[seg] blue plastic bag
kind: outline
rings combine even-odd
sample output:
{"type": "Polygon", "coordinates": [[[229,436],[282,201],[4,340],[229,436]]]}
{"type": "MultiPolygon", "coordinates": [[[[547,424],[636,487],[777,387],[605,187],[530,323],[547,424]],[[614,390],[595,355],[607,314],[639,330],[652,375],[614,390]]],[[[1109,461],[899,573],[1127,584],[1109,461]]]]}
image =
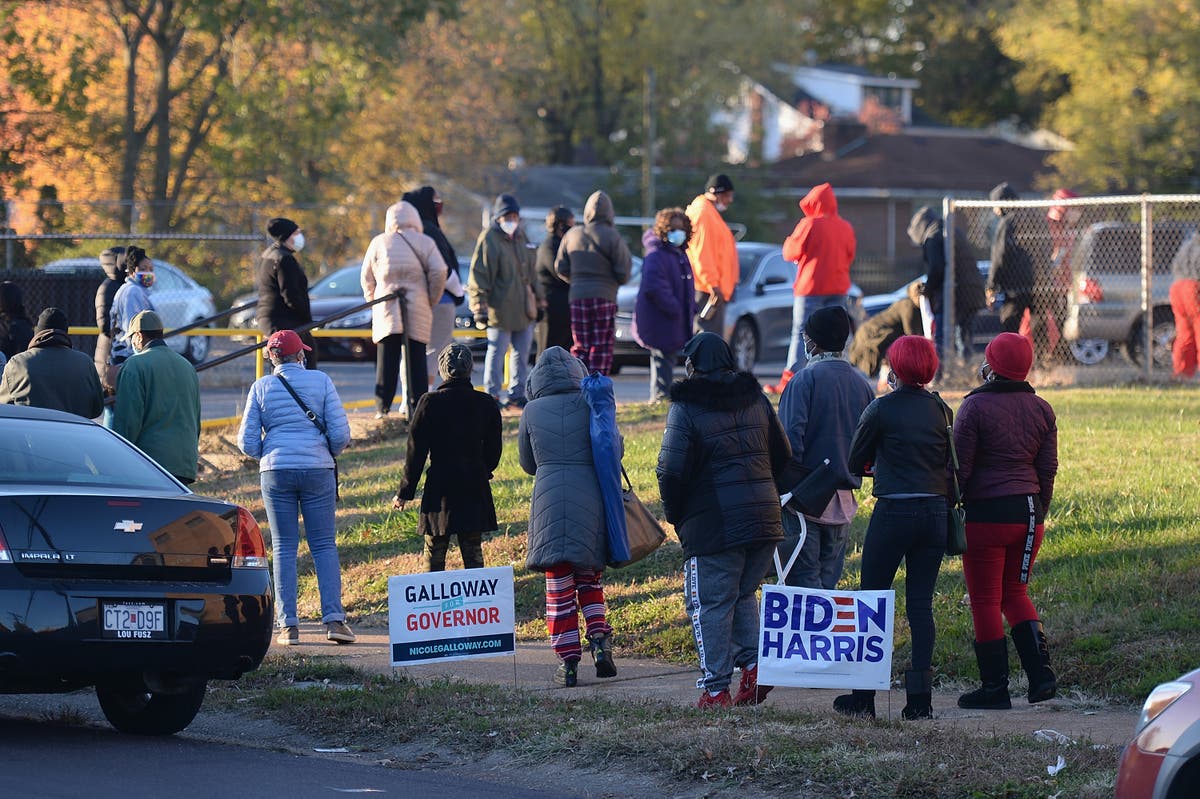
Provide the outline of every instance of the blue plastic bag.
{"type": "Polygon", "coordinates": [[[581,380],[581,390],[591,409],[589,425],[593,460],[600,487],[608,540],[608,563],[619,563],[629,560],[630,556],[621,481],[622,442],[616,425],[615,400],[612,379],[595,372],[581,380]]]}

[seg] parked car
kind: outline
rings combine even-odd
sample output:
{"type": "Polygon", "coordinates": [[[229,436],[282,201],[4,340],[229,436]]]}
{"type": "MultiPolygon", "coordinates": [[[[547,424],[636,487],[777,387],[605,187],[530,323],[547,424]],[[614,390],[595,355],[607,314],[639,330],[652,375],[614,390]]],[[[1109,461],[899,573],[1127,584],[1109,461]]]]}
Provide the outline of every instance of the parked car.
{"type": "Polygon", "coordinates": [[[1158,685],[1146,699],[1133,738],[1122,752],[1117,773],[1115,799],[1183,799],[1200,795],[1200,675],[1200,668],[1182,676],[1176,680],[1158,685]]]}
{"type": "MultiPolygon", "coordinates": [[[[212,293],[192,279],[177,267],[159,259],[152,259],[155,267],[155,284],[150,290],[150,297],[168,331],[187,326],[199,320],[209,318],[217,313],[212,293]]],[[[97,287],[106,278],[97,260],[93,258],[71,258],[53,261],[40,267],[44,272],[62,274],[95,274],[97,287]]],[[[173,336],[166,339],[168,346],[196,365],[207,358],[210,347],[210,336],[173,336]]]]}
{"type": "Polygon", "coordinates": [[[251,512],[235,504],[195,495],[142,452],[112,431],[71,414],[23,406],[0,405],[0,693],[58,693],[94,686],[101,708],[112,725],[122,732],[161,735],[183,730],[199,712],[209,679],[233,679],[258,667],[269,647],[273,623],[273,597],[264,538],[251,512]]]}
{"type": "MultiPolygon", "coordinates": [[[[740,241],[736,244],[739,258],[739,282],[726,309],[724,334],[731,347],[739,369],[750,371],[759,360],[785,360],[790,342],[794,294],[792,288],[796,273],[796,265],[783,259],[781,246],[770,243],[740,241]]],[[[648,366],[649,354],[632,339],[631,326],[641,273],[641,260],[636,258],[631,281],[618,292],[613,373],[627,365],[648,366]]],[[[850,291],[851,317],[854,328],[864,318],[862,308],[863,295],[859,287],[853,284],[850,291]]]]}
{"type": "MultiPolygon", "coordinates": [[[[1068,298],[1068,314],[1062,331],[1074,349],[1079,346],[1091,346],[1093,359],[1102,359],[1110,349],[1119,347],[1135,363],[1143,365],[1145,349],[1145,316],[1142,305],[1141,228],[1138,223],[1108,221],[1090,225],[1077,239],[1071,257],[1073,291],[1068,298]]],[[[1169,298],[1171,262],[1184,241],[1197,230],[1195,223],[1171,220],[1154,223],[1151,230],[1153,255],[1150,298],[1153,366],[1170,371],[1175,328],[1169,298]]]]}

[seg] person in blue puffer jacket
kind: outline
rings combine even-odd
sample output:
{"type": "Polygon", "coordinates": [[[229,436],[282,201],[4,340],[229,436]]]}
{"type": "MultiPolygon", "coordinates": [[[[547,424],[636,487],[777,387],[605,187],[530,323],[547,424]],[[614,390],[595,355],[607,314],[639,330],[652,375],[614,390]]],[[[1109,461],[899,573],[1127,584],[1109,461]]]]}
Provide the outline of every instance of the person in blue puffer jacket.
{"type": "Polygon", "coordinates": [[[276,643],[287,646],[299,643],[296,564],[299,539],[299,513],[303,514],[305,532],[315,568],[327,639],[341,644],[355,641],[342,604],[340,569],[336,540],[335,505],[337,494],[336,457],[350,442],[350,428],[336,388],[324,372],[305,369],[305,353],[310,350],[293,330],[280,330],[271,335],[266,348],[275,370],[255,382],[250,389],[238,435],[239,447],[246,455],[259,459],[261,487],[271,533],[276,614],[281,631],[276,643]],[[316,418],[316,424],[301,406],[301,400],[316,418]]]}

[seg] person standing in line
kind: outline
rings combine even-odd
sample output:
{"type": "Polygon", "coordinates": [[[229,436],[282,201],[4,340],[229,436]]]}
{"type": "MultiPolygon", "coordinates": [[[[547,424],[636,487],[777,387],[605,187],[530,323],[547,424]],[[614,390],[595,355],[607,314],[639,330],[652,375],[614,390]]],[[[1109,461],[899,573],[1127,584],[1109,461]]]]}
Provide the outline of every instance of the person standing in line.
{"type": "Polygon", "coordinates": [[[126,247],[110,247],[99,254],[99,261],[106,277],[97,289],[95,297],[95,314],[97,326],[100,330],[97,339],[94,360],[96,371],[101,378],[106,377],[112,346],[112,328],[110,315],[116,293],[126,279],[125,259],[126,247]]]}
{"type": "MultiPolygon", "coordinates": [[[[284,329],[294,330],[308,325],[313,321],[308,292],[308,279],[295,255],[304,248],[306,241],[303,231],[297,223],[287,218],[277,217],[268,221],[267,232],[274,242],[261,254],[256,277],[256,284],[258,292],[257,321],[260,330],[265,336],[284,329]]],[[[298,334],[306,344],[305,356],[307,369],[316,369],[318,361],[314,338],[309,331],[298,334]]]]}
{"type": "Polygon", "coordinates": [[[391,506],[402,512],[413,499],[427,458],[429,462],[417,528],[423,537],[426,572],[444,571],[450,535],[456,535],[465,568],[484,568],[482,535],[498,528],[490,481],[502,455],[502,425],[500,411],[487,395],[472,389],[473,356],[468,346],[455,342],[443,349],[439,356],[439,369],[443,383],[418,401],[410,427],[403,476],[391,506]]]}
{"type": "Polygon", "coordinates": [[[148,310],[135,314],[128,327],[128,339],[134,354],[125,360],[117,377],[115,402],[110,428],[138,447],[181,482],[187,484],[195,482],[198,469],[198,444],[200,432],[200,397],[198,376],[193,365],[166,345],[162,320],[156,312],[148,310]]]}
{"type": "MultiPolygon", "coordinates": [[[[455,309],[465,301],[465,289],[461,281],[456,253],[440,226],[440,217],[443,211],[443,203],[441,197],[433,187],[424,186],[414,191],[406,192],[401,199],[414,207],[421,219],[423,233],[434,241],[446,267],[446,279],[441,298],[433,305],[430,339],[426,346],[427,355],[426,364],[427,375],[431,378],[430,385],[435,386],[440,382],[438,360],[438,354],[451,343],[454,329],[455,309]]],[[[404,369],[401,373],[402,380],[407,376],[404,369]]],[[[407,397],[407,384],[404,388],[407,397]]]]}
{"type": "Polygon", "coordinates": [[[782,393],[789,380],[804,367],[805,360],[802,336],[807,319],[818,309],[839,306],[846,309],[850,285],[850,268],[856,253],[856,235],[850,223],[838,215],[836,198],[830,183],[823,183],[813,188],[798,204],[804,216],[784,242],[782,249],[784,259],[797,264],[797,273],[793,287],[794,295],[791,338],[786,366],[778,383],[764,386],[769,393],[782,393]]]}
{"type": "Polygon", "coordinates": [[[154,265],[143,248],[132,246],[127,249],[125,255],[127,277],[118,287],[113,297],[109,323],[112,338],[109,364],[120,365],[135,353],[130,336],[130,323],[139,312],[156,310],[148,292],[155,282],[154,265]]]}
{"type": "MultiPolygon", "coordinates": [[[[1016,228],[1017,216],[1012,213],[1014,209],[995,207],[994,212],[998,219],[993,235],[991,250],[991,262],[986,289],[987,304],[1000,300],[1001,304],[999,314],[1002,332],[1018,332],[1023,314],[1032,308],[1035,271],[1032,256],[1023,237],[1016,228]]],[[[1004,201],[1018,200],[1020,195],[1005,182],[993,187],[988,199],[1004,201]]]]}
{"type": "Polygon", "coordinates": [[[1176,333],[1172,349],[1173,373],[1176,380],[1191,380],[1197,372],[1198,354],[1200,347],[1200,234],[1193,234],[1184,243],[1174,257],[1171,267],[1173,281],[1170,287],[1169,296],[1175,323],[1176,333]]]}
{"type": "Polygon", "coordinates": [[[19,285],[10,281],[2,281],[0,285],[0,352],[10,359],[17,354],[26,350],[34,334],[33,325],[23,304],[23,294],[19,285]]]}
{"type": "Polygon", "coordinates": [[[1028,595],[1028,580],[1044,536],[1044,521],[1051,502],[1058,464],[1056,418],[1052,408],[1025,380],[1034,359],[1029,340],[1014,333],[1001,333],[987,346],[981,376],[985,382],[964,397],[953,429],[966,514],[967,551],[963,556],[963,572],[969,594],[975,635],[975,652],[982,681],[981,687],[959,697],[958,706],[970,709],[1011,709],[1008,687],[1009,664],[1004,629],[1005,617],[1029,684],[1027,702],[1036,703],[1055,697],[1057,687],[1042,623],[1028,595]]]}
{"type": "Polygon", "coordinates": [[[35,328],[35,335],[26,351],[14,355],[0,377],[0,403],[31,406],[65,411],[90,419],[100,416],[103,410],[103,393],[95,366],[86,355],[72,348],[66,316],[61,310],[51,307],[42,311],[35,328]]]}
{"type": "Polygon", "coordinates": [[[405,296],[372,305],[372,339],[377,345],[375,398],[377,419],[389,414],[398,382],[402,354],[409,379],[407,399],[413,408],[428,389],[426,345],[432,331],[433,311],[443,294],[447,268],[434,240],[421,232],[421,222],[415,207],[402,201],[389,207],[385,215],[385,231],[371,240],[363,260],[360,279],[364,298],[368,301],[402,290],[405,296]]]}
{"type": "Polygon", "coordinates": [[[696,688],[703,689],[697,705],[701,709],[759,704],[772,688],[757,683],[759,612],[756,594],[783,534],[776,482],[792,455],[783,427],[752,373],[736,371],[729,345],[717,334],[705,332],[694,336],[683,348],[687,378],[674,384],[656,472],[666,520],[674,525],[684,552],[684,597],[702,672],[696,688]],[[729,691],[735,666],[742,671],[737,693],[732,698],[729,691]]]}
{"type": "MultiPolygon", "coordinates": [[[[941,216],[928,206],[923,206],[913,215],[908,228],[908,236],[913,245],[920,248],[926,268],[926,281],[923,294],[928,298],[934,319],[934,338],[941,362],[945,362],[947,352],[956,352],[954,332],[947,336],[944,332],[944,289],[946,270],[944,223],[941,216]]],[[[953,271],[955,288],[954,297],[954,313],[957,336],[962,342],[962,357],[970,357],[974,315],[985,305],[984,282],[965,232],[961,227],[956,227],[954,241],[955,247],[953,271]]]]}
{"type": "MultiPolygon", "coordinates": [[[[844,307],[834,306],[816,310],[805,323],[804,338],[806,365],[786,386],[780,400],[779,415],[791,445],[792,457],[777,484],[783,495],[826,460],[838,476],[841,486],[820,514],[805,516],[806,535],[798,555],[786,579],[786,585],[832,590],[837,587],[842,572],[851,523],[858,509],[853,490],[861,487],[861,478],[850,473],[847,463],[851,439],[862,414],[874,398],[874,391],[864,376],[841,356],[850,330],[850,318],[844,307]]],[[[785,510],[782,519],[785,538],[779,548],[781,562],[786,563],[800,542],[802,531],[800,518],[790,510],[785,510]]]]}
{"type": "Polygon", "coordinates": [[[603,584],[603,571],[607,561],[608,542],[601,490],[593,460],[590,429],[591,409],[580,388],[586,373],[583,363],[561,348],[552,346],[542,354],[529,376],[528,391],[530,401],[521,418],[518,433],[519,462],[524,472],[535,476],[528,535],[527,568],[546,573],[546,619],[552,647],[561,662],[553,680],[563,688],[577,685],[577,667],[582,654],[578,615],[582,612],[598,679],[616,676],[603,584]]]}
{"type": "Polygon", "coordinates": [[[575,217],[569,208],[560,205],[551,209],[546,218],[547,237],[539,244],[536,255],[536,274],[546,305],[543,317],[537,324],[537,349],[539,355],[551,346],[558,346],[569,351],[573,344],[571,332],[569,294],[570,286],[557,275],[554,265],[563,236],[575,225],[575,217]]]}
{"type": "Polygon", "coordinates": [[[638,344],[650,351],[650,402],[659,402],[667,399],[674,377],[674,367],[684,344],[691,338],[695,308],[694,276],[686,252],[692,232],[691,221],[683,208],[664,208],[657,213],[654,226],[645,232],[642,239],[645,252],[640,283],[630,332],[638,344]]]}
{"type": "MultiPolygon", "coordinates": [[[[873,476],[873,494],[877,499],[862,548],[860,590],[890,590],[901,561],[906,565],[905,601],[912,642],[911,668],[905,672],[906,703],[901,716],[908,720],[932,718],[932,658],[935,636],[932,604],[935,584],[946,547],[950,460],[948,429],[952,415],[945,403],[925,387],[937,373],[939,363],[933,342],[920,336],[905,336],[896,340],[887,351],[894,391],[876,399],[864,410],[851,443],[848,464],[851,474],[873,476]]],[[[875,716],[874,690],[856,690],[835,699],[834,709],[841,714],[875,716]]]]}
{"type": "Polygon", "coordinates": [[[695,332],[709,331],[725,338],[725,304],[731,301],[739,279],[739,260],[734,236],[722,215],[734,201],[735,191],[731,180],[726,174],[714,174],[708,178],[704,193],[694,198],[685,211],[691,221],[692,233],[687,252],[694,276],[696,307],[701,310],[695,321],[695,332]]]}
{"type": "Polygon", "coordinates": [[[520,205],[512,195],[500,194],[493,203],[491,223],[480,233],[472,256],[467,296],[478,328],[486,328],[485,389],[501,407],[523,408],[526,403],[525,387],[529,374],[534,322],[545,301],[540,297],[534,267],[534,255],[520,226],[520,205]],[[502,399],[503,359],[511,343],[513,351],[509,361],[510,378],[507,401],[502,399]]]}
{"type": "Polygon", "coordinates": [[[305,368],[306,345],[294,331],[284,330],[271,335],[265,348],[274,372],[257,380],[250,388],[238,434],[239,449],[247,455],[260,461],[260,482],[270,530],[276,615],[280,632],[275,642],[286,647],[300,643],[297,603],[297,553],[300,531],[300,515],[315,569],[326,639],[344,645],[357,640],[347,623],[342,601],[340,566],[336,539],[337,457],[351,440],[350,428],[337,390],[325,372],[305,368]],[[318,418],[321,428],[301,409],[300,401],[318,418]]]}
{"type": "Polygon", "coordinates": [[[559,277],[570,284],[569,297],[573,345],[570,352],[583,361],[589,371],[607,375],[611,369],[615,342],[616,301],[618,288],[628,282],[632,271],[632,258],[626,243],[614,227],[615,216],[611,200],[603,191],[596,191],[586,201],[584,211],[584,225],[571,228],[564,235],[555,263],[555,270],[559,277]]]}

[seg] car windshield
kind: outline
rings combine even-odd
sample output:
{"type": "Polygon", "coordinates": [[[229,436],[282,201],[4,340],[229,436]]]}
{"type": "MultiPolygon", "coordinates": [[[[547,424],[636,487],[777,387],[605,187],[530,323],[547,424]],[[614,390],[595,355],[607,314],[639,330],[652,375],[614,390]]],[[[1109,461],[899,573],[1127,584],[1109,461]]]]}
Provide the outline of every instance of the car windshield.
{"type": "Polygon", "coordinates": [[[96,425],[3,417],[0,421],[0,489],[9,484],[84,485],[125,489],[131,487],[154,492],[179,492],[179,487],[147,457],[107,430],[96,425]]]}
{"type": "Polygon", "coordinates": [[[362,290],[360,280],[360,265],[351,265],[342,268],[321,278],[312,285],[309,292],[310,296],[319,297],[362,297],[362,290]]]}

